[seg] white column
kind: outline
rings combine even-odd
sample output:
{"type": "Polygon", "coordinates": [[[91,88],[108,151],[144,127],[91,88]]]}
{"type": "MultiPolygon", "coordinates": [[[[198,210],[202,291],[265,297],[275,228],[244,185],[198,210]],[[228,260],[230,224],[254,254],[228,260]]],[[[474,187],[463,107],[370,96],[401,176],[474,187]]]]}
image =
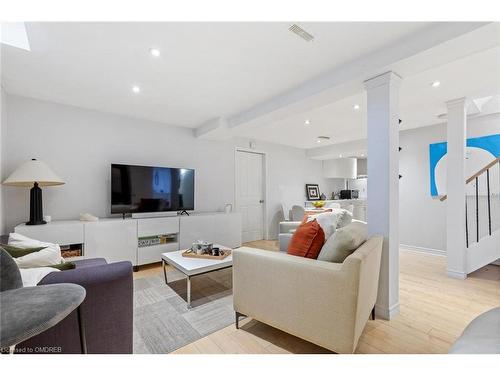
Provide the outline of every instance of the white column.
{"type": "Polygon", "coordinates": [[[365,87],[367,91],[367,148],[368,174],[367,203],[368,213],[367,218],[369,235],[380,235],[384,237],[376,312],[377,317],[389,320],[399,313],[399,238],[398,234],[399,208],[399,133],[398,94],[401,78],[393,72],[388,72],[365,81],[365,87]]]}
{"type": "Polygon", "coordinates": [[[465,232],[465,217],[466,181],[465,169],[466,147],[466,101],[465,97],[446,102],[448,119],[447,128],[447,194],[446,207],[447,265],[447,274],[451,277],[463,279],[467,277],[466,251],[465,232]]]}

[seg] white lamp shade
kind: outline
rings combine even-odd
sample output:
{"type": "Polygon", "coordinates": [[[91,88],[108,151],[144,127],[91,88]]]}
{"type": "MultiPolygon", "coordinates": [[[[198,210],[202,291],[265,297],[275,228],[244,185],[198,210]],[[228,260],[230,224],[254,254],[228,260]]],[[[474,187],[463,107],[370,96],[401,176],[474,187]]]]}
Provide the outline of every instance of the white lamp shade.
{"type": "Polygon", "coordinates": [[[3,183],[4,185],[24,187],[32,187],[36,181],[41,186],[52,186],[65,184],[43,161],[33,159],[26,162],[14,171],[3,183]]]}

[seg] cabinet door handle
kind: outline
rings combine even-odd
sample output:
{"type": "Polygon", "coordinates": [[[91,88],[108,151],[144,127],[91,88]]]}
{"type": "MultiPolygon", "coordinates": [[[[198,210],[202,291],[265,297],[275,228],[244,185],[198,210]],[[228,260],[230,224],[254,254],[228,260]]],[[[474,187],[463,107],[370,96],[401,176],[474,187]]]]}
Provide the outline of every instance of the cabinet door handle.
{"type": "Polygon", "coordinates": [[[262,203],[260,204],[264,203],[264,200],[259,200],[259,203],[262,203]]]}

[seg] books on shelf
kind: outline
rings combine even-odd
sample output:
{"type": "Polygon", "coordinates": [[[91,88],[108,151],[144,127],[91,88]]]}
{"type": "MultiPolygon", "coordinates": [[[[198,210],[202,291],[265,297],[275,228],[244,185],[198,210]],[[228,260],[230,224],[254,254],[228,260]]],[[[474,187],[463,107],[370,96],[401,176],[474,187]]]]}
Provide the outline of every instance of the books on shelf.
{"type": "Polygon", "coordinates": [[[167,235],[158,235],[154,236],[140,237],[138,240],[138,247],[146,247],[160,245],[169,243],[176,242],[176,235],[174,234],[171,234],[167,235]]]}

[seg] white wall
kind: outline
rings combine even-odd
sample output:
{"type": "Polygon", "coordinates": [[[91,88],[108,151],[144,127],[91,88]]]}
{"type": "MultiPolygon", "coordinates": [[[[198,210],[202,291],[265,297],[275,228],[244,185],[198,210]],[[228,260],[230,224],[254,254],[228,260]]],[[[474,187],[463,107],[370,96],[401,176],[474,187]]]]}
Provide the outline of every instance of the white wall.
{"type": "MultiPolygon", "coordinates": [[[[2,154],[2,130],[3,126],[2,125],[6,119],[6,96],[4,90],[0,85],[0,178],[2,175],[2,159],[3,161],[2,154]]],[[[0,234],[4,234],[4,212],[3,205],[4,200],[3,193],[3,186],[1,183],[3,179],[0,182],[0,234]]]]}
{"type": "MultiPolygon", "coordinates": [[[[240,139],[221,142],[195,139],[191,129],[167,126],[163,124],[15,96],[7,95],[6,102],[8,109],[7,120],[2,126],[2,180],[27,159],[35,157],[45,161],[67,184],[57,187],[43,188],[44,214],[52,216],[53,220],[77,218],[80,212],[88,212],[101,217],[110,216],[110,163],[117,163],[195,168],[196,172],[196,188],[195,205],[197,211],[208,211],[223,210],[226,203],[234,203],[235,147],[248,147],[248,140],[240,139]]],[[[291,205],[305,201],[305,183],[319,183],[321,187],[329,185],[322,177],[321,161],[307,159],[304,150],[261,142],[256,142],[256,149],[268,152],[269,174],[268,220],[270,238],[277,238],[278,223],[281,219],[281,202],[291,205]]],[[[29,211],[28,189],[9,187],[4,187],[5,205],[3,211],[6,215],[4,230],[11,231],[14,226],[28,219],[29,211]]]]}
{"type": "MultiPolygon", "coordinates": [[[[402,149],[400,156],[400,173],[403,177],[400,181],[400,244],[444,251],[446,247],[446,203],[430,197],[429,144],[446,141],[446,124],[440,124],[400,132],[400,145],[402,149]]],[[[500,133],[500,114],[495,114],[482,117],[469,119],[467,135],[468,138],[500,133]]]]}

